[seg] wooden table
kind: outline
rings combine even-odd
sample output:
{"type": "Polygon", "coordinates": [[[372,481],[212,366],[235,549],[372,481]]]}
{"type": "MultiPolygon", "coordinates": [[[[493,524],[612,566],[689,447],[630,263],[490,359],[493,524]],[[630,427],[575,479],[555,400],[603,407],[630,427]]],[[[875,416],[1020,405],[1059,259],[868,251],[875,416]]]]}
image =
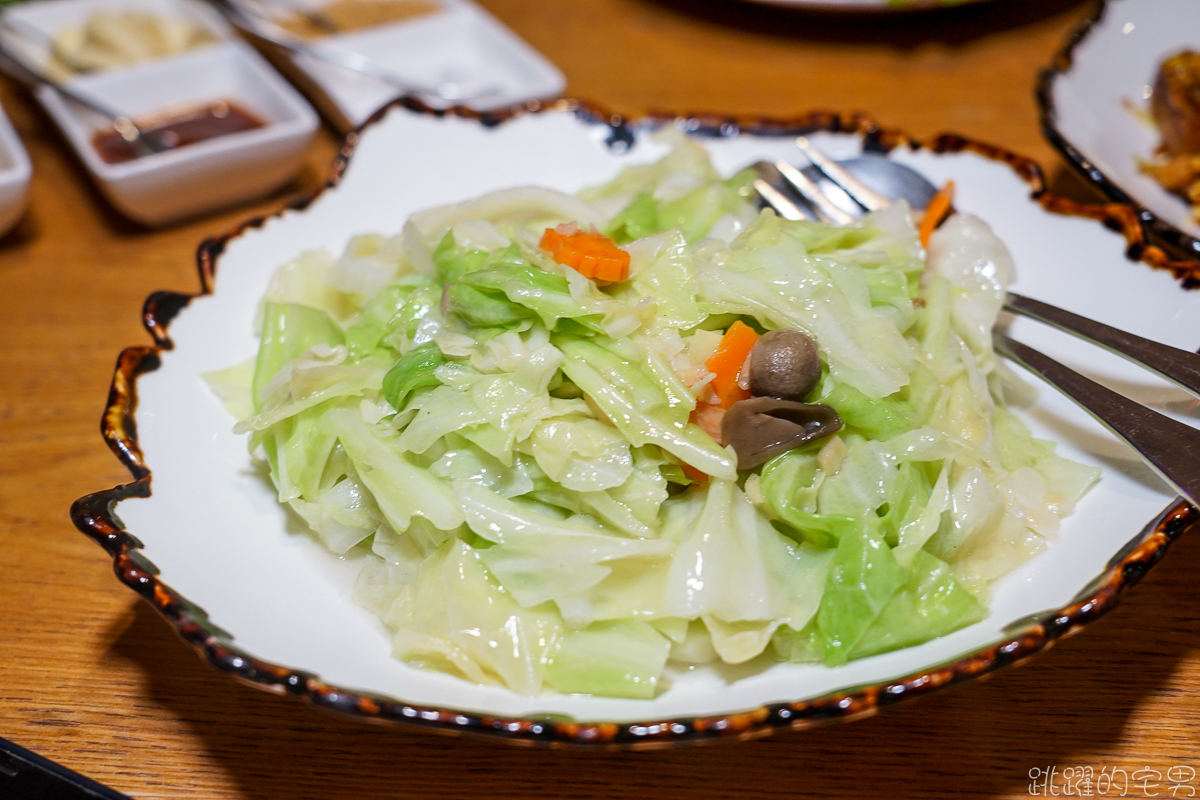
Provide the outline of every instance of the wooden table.
{"type": "MultiPolygon", "coordinates": [[[[4,83],[0,97],[31,153],[34,169],[31,210],[0,249],[0,735],[137,798],[549,797],[878,797],[1027,796],[1033,768],[1156,769],[1165,775],[1158,787],[1129,787],[1127,796],[1170,795],[1165,773],[1170,766],[1200,767],[1200,628],[1200,539],[1187,535],[1114,613],[1029,666],[852,724],[710,748],[631,754],[543,751],[358,724],[235,683],[194,656],[149,607],[114,579],[105,553],[73,529],[66,512],[73,498],[128,479],[99,437],[98,422],[116,354],[123,346],[148,341],[138,318],[143,298],[154,289],[194,290],[193,250],[200,239],[321,184],[337,143],[324,132],[294,183],[262,203],[161,231],[143,231],[109,211],[45,119],[21,92],[4,83]]],[[[1090,6],[1069,0],[1008,0],[888,21],[815,16],[714,0],[483,0],[485,5],[564,70],[572,93],[623,112],[712,110],[787,115],[814,108],[861,110],[922,137],[947,129],[989,140],[1043,160],[1058,192],[1087,194],[1040,137],[1032,93],[1034,75],[1090,6]]],[[[1200,791],[1200,777],[1174,796],[1200,791]]]]}

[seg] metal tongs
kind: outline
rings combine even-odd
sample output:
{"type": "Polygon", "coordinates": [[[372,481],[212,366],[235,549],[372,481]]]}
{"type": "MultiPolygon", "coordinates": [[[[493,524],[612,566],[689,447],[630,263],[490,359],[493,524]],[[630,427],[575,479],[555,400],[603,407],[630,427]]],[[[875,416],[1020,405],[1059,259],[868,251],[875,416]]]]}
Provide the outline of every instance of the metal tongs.
{"type": "MultiPolygon", "coordinates": [[[[754,185],[765,203],[786,219],[812,218],[847,225],[867,212],[879,210],[902,198],[910,201],[915,208],[923,208],[936,191],[932,184],[917,172],[887,158],[866,156],[837,163],[813,146],[806,137],[798,137],[797,144],[813,164],[801,171],[785,161],[755,164],[760,174],[754,185]],[[793,191],[803,199],[798,202],[788,195],[793,191]],[[846,210],[851,205],[857,213],[846,210]]],[[[1136,451],[1146,463],[1195,507],[1200,505],[1200,431],[1116,393],[1001,332],[993,332],[997,352],[1025,367],[1070,398],[1136,451]]],[[[1200,398],[1200,354],[1155,342],[1010,291],[1003,308],[1050,325],[1106,349],[1168,379],[1200,398]]]]}

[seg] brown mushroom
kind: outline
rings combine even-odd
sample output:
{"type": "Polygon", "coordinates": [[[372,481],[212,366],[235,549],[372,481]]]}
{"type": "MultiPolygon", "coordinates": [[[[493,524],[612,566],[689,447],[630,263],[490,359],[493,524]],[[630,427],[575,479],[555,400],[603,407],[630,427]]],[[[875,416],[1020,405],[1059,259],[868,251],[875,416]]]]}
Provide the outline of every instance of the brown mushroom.
{"type": "Polygon", "coordinates": [[[735,403],[723,416],[721,424],[722,442],[733,446],[738,458],[738,469],[751,469],[764,463],[775,456],[836,432],[842,428],[843,421],[834,409],[824,405],[803,403],[766,397],[757,397],[735,403]]]}
{"type": "Polygon", "coordinates": [[[754,397],[767,397],[800,402],[812,392],[821,378],[821,365],[816,345],[810,337],[796,330],[782,329],[768,332],[758,339],[751,350],[749,362],[749,390],[754,397]]]}

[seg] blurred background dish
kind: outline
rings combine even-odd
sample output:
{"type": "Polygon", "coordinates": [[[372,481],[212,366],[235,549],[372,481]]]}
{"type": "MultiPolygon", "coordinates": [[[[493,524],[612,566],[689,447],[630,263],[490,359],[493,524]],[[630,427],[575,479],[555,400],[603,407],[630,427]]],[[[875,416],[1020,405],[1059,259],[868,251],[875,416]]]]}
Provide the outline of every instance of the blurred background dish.
{"type": "Polygon", "coordinates": [[[31,0],[9,5],[0,14],[0,19],[7,29],[1,32],[5,43],[33,66],[57,79],[69,78],[74,75],[104,71],[167,58],[189,50],[215,45],[230,38],[231,30],[220,15],[203,3],[186,0],[31,0]]]}
{"type": "Polygon", "coordinates": [[[92,13],[80,24],[62,27],[54,32],[50,47],[50,65],[55,72],[64,76],[102,70],[139,63],[177,54],[218,41],[218,35],[206,25],[185,15],[178,15],[172,10],[162,15],[151,10],[110,9],[102,8],[92,13]]]}
{"type": "Polygon", "coordinates": [[[277,24],[294,34],[311,38],[342,32],[348,32],[436,13],[441,10],[441,5],[433,0],[330,0],[310,8],[272,6],[280,15],[277,24]]]}
{"type": "Polygon", "coordinates": [[[392,83],[309,55],[291,53],[273,44],[262,43],[263,52],[306,94],[336,129],[345,133],[358,127],[380,108],[401,93],[395,84],[410,81],[413,87],[432,87],[437,94],[422,97],[435,107],[461,103],[480,110],[504,107],[530,99],[558,97],[566,86],[560,70],[474,2],[466,0],[275,0],[259,2],[233,0],[239,9],[254,20],[254,28],[273,38],[293,37],[303,44],[359,55],[397,78],[392,83]]]}
{"type": "Polygon", "coordinates": [[[1150,100],[1150,115],[1161,136],[1161,142],[1153,159],[1141,164],[1142,170],[1153,177],[1167,189],[1187,199],[1192,206],[1193,219],[1200,222],[1200,53],[1188,49],[1175,54],[1162,63],[1155,79],[1150,100]]]}
{"type": "Polygon", "coordinates": [[[29,157],[8,118],[0,108],[0,235],[6,233],[19,219],[27,206],[29,185],[32,171],[29,157]]]}
{"type": "Polygon", "coordinates": [[[1192,0],[1157,0],[1151,4],[1126,0],[1110,0],[1100,5],[1095,15],[1070,37],[1052,65],[1042,73],[1037,92],[1044,135],[1084,177],[1114,200],[1136,206],[1153,235],[1192,258],[1200,258],[1200,225],[1185,197],[1166,188],[1141,166],[1155,160],[1162,138],[1150,112],[1155,81],[1163,61],[1187,49],[1200,49],[1200,4],[1192,0]]]}
{"type": "Polygon", "coordinates": [[[169,146],[165,151],[137,157],[113,130],[109,121],[63,96],[50,86],[39,87],[33,94],[68,141],[102,193],[122,214],[144,225],[158,226],[265,194],[286,182],[299,167],[319,120],[306,102],[252,47],[234,37],[221,16],[205,6],[179,0],[41,0],[5,9],[0,39],[6,49],[43,73],[58,75],[67,87],[127,116],[144,129],[157,130],[169,146]]]}
{"type": "Polygon", "coordinates": [[[907,11],[917,11],[963,5],[980,2],[985,0],[747,0],[752,2],[768,5],[825,11],[881,13],[907,11]]]}

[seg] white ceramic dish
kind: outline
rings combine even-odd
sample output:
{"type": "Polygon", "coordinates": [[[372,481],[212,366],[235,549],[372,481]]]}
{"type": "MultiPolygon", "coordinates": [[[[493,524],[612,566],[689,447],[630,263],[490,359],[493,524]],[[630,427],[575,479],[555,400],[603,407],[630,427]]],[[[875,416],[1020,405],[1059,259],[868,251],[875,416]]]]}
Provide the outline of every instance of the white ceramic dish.
{"type": "Polygon", "coordinates": [[[311,106],[257,53],[244,43],[228,38],[228,27],[208,9],[168,0],[66,0],[45,0],[13,7],[3,12],[20,22],[48,33],[83,21],[98,9],[147,8],[160,12],[193,15],[225,39],[173,57],[72,77],[68,85],[133,118],[229,100],[260,118],[264,127],[219,137],[122,163],[110,164],[101,159],[92,142],[96,133],[107,129],[106,121],[44,86],[34,96],[54,120],[106,198],[124,215],[148,226],[158,226],[256,197],[278,187],[294,174],[319,123],[311,106]]]}
{"type": "Polygon", "coordinates": [[[1038,95],[1045,135],[1084,176],[1115,200],[1133,204],[1150,215],[1145,217],[1157,234],[1200,261],[1200,227],[1183,198],[1171,193],[1138,168],[1138,160],[1149,160],[1159,143],[1158,132],[1129,108],[1130,104],[1147,110],[1150,89],[1162,60],[1184,49],[1200,50],[1200,4],[1192,0],[1156,0],[1150,3],[1127,0],[1111,0],[1101,4],[1093,18],[1071,36],[1051,68],[1042,74],[1038,95]]]}
{"type": "MultiPolygon", "coordinates": [[[[328,247],[337,252],[353,233],[398,230],[411,211],[527,183],[571,191],[609,179],[624,164],[658,157],[661,147],[639,136],[627,152],[604,143],[631,140],[629,129],[613,129],[561,108],[487,127],[453,114],[442,118],[398,108],[364,132],[339,182],[302,212],[288,212],[200,250],[205,271],[219,258],[214,287],[204,272],[206,291],[172,320],[184,296],[160,298],[147,307],[163,345],[169,320],[171,351],[133,348],[122,358],[105,432],[138,480],[130,486],[80,499],[72,512],[77,525],[110,550],[121,578],[148,598],[210,662],[258,685],[307,697],[319,705],[375,718],[530,740],[657,745],[721,736],[746,736],[871,713],[884,703],[958,682],[1027,657],[1106,610],[1197,512],[1177,506],[1169,523],[1153,524],[1175,497],[1140,461],[1070,402],[1044,386],[1026,418],[1036,435],[1056,439],[1067,457],[1104,467],[1104,475],[1048,549],[996,585],[988,619],[938,640],[835,668],[760,662],[737,668],[702,668],[672,675],[671,687],[651,701],[556,695],[529,697],[414,668],[392,659],[383,624],[348,599],[354,568],[331,557],[289,521],[267,481],[251,467],[243,437],[231,433],[232,420],[203,384],[199,374],[241,362],[257,350],[251,320],[274,267],[306,249],[328,247]],[[137,377],[137,437],[125,425],[137,377]],[[112,502],[147,494],[153,469],[153,496],[121,502],[117,510],[129,533],[108,512],[112,502]]],[[[1122,237],[1092,220],[1051,214],[1029,200],[1030,186],[1006,164],[969,152],[939,154],[897,148],[892,155],[938,182],[957,182],[956,206],[986,219],[1013,250],[1019,277],[1016,288],[1148,337],[1191,349],[1200,338],[1200,293],[1183,292],[1169,274],[1126,260],[1122,237]],[[1075,264],[1087,264],[1087,281],[1079,281],[1075,264]]],[[[1139,400],[1173,412],[1189,407],[1183,393],[1110,355],[1026,320],[1014,321],[1013,335],[1139,400]]],[[[775,136],[758,136],[721,120],[678,122],[686,130],[725,133],[703,141],[726,173],[759,159],[795,155],[789,139],[778,136],[803,124],[763,126],[775,136]]],[[[863,144],[857,136],[819,135],[819,144],[835,155],[854,155],[863,144]]]]}
{"type": "MultiPolygon", "coordinates": [[[[459,102],[424,96],[426,102],[444,106],[457,102],[481,110],[506,107],[527,100],[557,97],[565,87],[565,78],[556,67],[472,0],[439,0],[440,11],[362,30],[334,34],[320,39],[318,43],[362,54],[397,76],[426,87],[448,86],[467,96],[459,102]]],[[[278,53],[272,59],[300,86],[336,128],[345,133],[361,125],[377,110],[400,94],[394,87],[358,72],[309,57],[278,53]]],[[[309,9],[321,6],[317,0],[274,0],[279,7],[309,9]]]]}
{"type": "Polygon", "coordinates": [[[187,0],[33,0],[8,6],[3,12],[4,20],[14,22],[20,31],[30,33],[37,41],[23,43],[6,34],[5,41],[12,42],[39,66],[46,62],[49,54],[44,45],[62,30],[75,27],[83,27],[94,13],[101,10],[119,13],[129,11],[151,13],[161,16],[187,19],[207,29],[219,38],[229,38],[230,29],[221,16],[204,4],[187,0]]]}
{"type": "Polygon", "coordinates": [[[28,201],[28,190],[32,172],[29,158],[20,140],[7,116],[0,110],[0,235],[6,233],[20,218],[24,212],[28,201]]]}

